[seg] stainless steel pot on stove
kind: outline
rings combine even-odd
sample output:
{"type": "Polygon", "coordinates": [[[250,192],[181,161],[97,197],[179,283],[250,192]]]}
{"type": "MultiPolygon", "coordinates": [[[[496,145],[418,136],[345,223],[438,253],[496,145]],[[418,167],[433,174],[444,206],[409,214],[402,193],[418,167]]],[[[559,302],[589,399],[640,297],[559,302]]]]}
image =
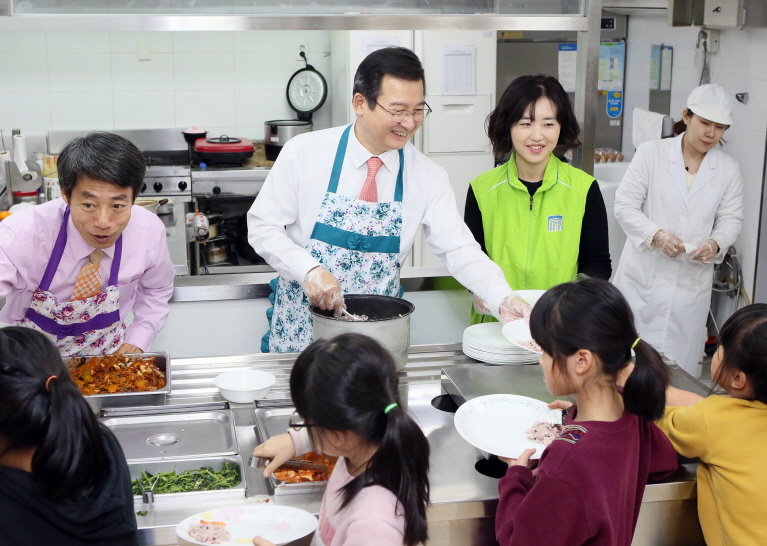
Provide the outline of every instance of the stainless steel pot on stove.
{"type": "Polygon", "coordinates": [[[370,336],[378,340],[392,355],[399,371],[407,364],[410,341],[410,315],[415,309],[412,303],[401,298],[379,295],[347,294],[344,298],[348,312],[355,315],[366,315],[367,321],[354,321],[334,317],[334,310],[325,311],[315,307],[311,308],[313,319],[313,339],[328,339],[344,333],[358,333],[370,336]]]}

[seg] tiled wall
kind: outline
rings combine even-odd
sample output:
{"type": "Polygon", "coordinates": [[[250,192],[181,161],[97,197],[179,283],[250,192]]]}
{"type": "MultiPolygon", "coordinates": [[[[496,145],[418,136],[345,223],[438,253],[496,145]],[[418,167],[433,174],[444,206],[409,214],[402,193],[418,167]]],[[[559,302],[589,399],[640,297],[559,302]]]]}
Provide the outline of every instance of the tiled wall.
{"type": "MultiPolygon", "coordinates": [[[[0,128],[8,136],[12,127],[27,133],[45,132],[49,130],[158,128],[198,126],[209,130],[212,135],[225,134],[263,140],[263,121],[296,117],[288,106],[285,91],[290,76],[305,65],[298,58],[299,46],[304,45],[310,63],[330,81],[330,37],[327,31],[242,31],[238,32],[101,32],[79,33],[53,32],[0,32],[0,128]],[[151,61],[138,61],[139,43],[150,44],[151,61]]],[[[330,127],[330,100],[314,116],[315,129],[330,127]]]]}
{"type": "MultiPolygon", "coordinates": [[[[720,52],[709,54],[711,83],[722,85],[731,95],[741,92],[748,92],[751,98],[746,105],[735,102],[732,127],[725,133],[726,145],[722,150],[738,161],[743,178],[744,192],[745,218],[741,234],[735,245],[742,264],[744,285],[750,295],[757,283],[767,295],[767,278],[757,277],[755,273],[760,226],[761,198],[764,185],[765,143],[767,133],[767,28],[747,28],[743,30],[721,30],[720,52]]],[[[627,51],[626,97],[623,142],[624,153],[630,158],[634,151],[631,138],[631,113],[634,107],[648,109],[649,97],[650,46],[662,44],[674,46],[672,78],[671,116],[679,120],[690,91],[698,85],[702,66],[700,62],[696,65],[697,27],[672,28],[667,25],[665,18],[643,18],[631,16],[629,20],[627,51]]],[[[767,252],[762,252],[760,262],[767,263],[767,252]]]]}

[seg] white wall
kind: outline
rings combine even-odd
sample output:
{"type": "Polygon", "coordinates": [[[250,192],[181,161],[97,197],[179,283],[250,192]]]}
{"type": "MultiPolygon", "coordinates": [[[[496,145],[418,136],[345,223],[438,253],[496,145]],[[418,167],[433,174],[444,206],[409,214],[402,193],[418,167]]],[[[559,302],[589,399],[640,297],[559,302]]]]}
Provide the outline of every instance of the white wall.
{"type": "MultiPolygon", "coordinates": [[[[753,293],[761,208],[761,199],[767,130],[767,28],[750,28],[743,30],[721,30],[720,52],[709,54],[711,83],[722,85],[734,98],[735,93],[750,92],[750,100],[746,106],[735,101],[733,125],[725,134],[727,144],[723,150],[738,161],[742,172],[744,189],[745,219],[741,234],[736,245],[743,268],[744,285],[749,294],[753,293]]],[[[662,44],[674,47],[671,102],[671,116],[679,120],[690,91],[697,86],[700,78],[701,65],[695,66],[698,27],[671,28],[664,18],[648,18],[630,16],[628,25],[627,56],[623,150],[628,159],[633,156],[631,112],[634,107],[649,108],[649,74],[650,46],[662,44]]],[[[767,279],[759,281],[767,287],[767,279]]]]}
{"type": "MultiPolygon", "coordinates": [[[[23,133],[46,132],[50,130],[159,128],[201,126],[215,136],[223,134],[263,140],[263,121],[296,117],[288,105],[284,93],[290,76],[305,65],[298,57],[299,45],[305,45],[309,62],[329,80],[330,76],[330,33],[325,31],[240,31],[236,32],[0,32],[0,125],[10,145],[10,128],[21,128],[23,133]],[[138,61],[138,43],[148,43],[151,50],[151,61],[138,61]]],[[[314,116],[315,129],[331,127],[330,100],[314,116]]]]}

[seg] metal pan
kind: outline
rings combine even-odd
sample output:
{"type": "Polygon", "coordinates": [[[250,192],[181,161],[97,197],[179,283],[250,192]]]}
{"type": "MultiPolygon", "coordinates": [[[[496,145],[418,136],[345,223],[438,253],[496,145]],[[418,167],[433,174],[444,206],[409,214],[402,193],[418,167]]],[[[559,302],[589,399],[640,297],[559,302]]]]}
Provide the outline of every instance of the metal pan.
{"type": "MultiPolygon", "coordinates": [[[[240,473],[241,480],[239,484],[231,488],[218,490],[154,494],[154,502],[158,503],[206,501],[244,498],[246,494],[245,470],[242,459],[238,454],[230,456],[154,461],[134,461],[128,463],[131,480],[137,479],[141,475],[142,471],[146,471],[154,475],[161,472],[170,472],[174,470],[178,473],[188,470],[194,470],[209,466],[215,471],[223,470],[225,462],[235,466],[240,473]]],[[[134,495],[134,502],[141,502],[141,496],[134,495]]]]}
{"type": "MultiPolygon", "coordinates": [[[[97,415],[101,408],[128,407],[134,406],[165,405],[166,397],[171,390],[171,361],[167,352],[154,352],[150,353],[134,354],[124,356],[133,359],[155,356],[155,365],[165,374],[166,382],[164,387],[155,391],[101,394],[85,396],[86,401],[97,415]]],[[[70,368],[78,366],[94,356],[64,357],[64,361],[70,368]]],[[[93,355],[98,357],[103,355],[93,355]]]]}
{"type": "MultiPolygon", "coordinates": [[[[295,410],[294,406],[281,408],[259,408],[255,410],[256,422],[256,433],[261,443],[272,437],[287,431],[290,417],[295,410]]],[[[294,483],[282,482],[271,475],[268,479],[268,484],[273,490],[275,495],[306,494],[315,494],[322,495],[327,485],[326,481],[294,483]]]]}

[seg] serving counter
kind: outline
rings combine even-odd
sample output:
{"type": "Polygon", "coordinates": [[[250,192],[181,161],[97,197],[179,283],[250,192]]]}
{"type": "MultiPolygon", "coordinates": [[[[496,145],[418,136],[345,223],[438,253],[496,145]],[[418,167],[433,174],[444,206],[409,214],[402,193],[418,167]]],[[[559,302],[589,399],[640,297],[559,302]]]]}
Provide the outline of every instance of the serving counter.
{"type": "MultiPolygon", "coordinates": [[[[465,356],[460,349],[460,344],[412,346],[407,366],[400,373],[400,395],[410,414],[422,428],[431,446],[430,477],[432,506],[428,510],[430,545],[494,545],[494,517],[498,499],[497,480],[479,473],[474,467],[485,456],[461,438],[455,428],[452,410],[465,401],[484,394],[503,393],[521,394],[549,401],[554,399],[545,389],[540,366],[488,366],[465,356]]],[[[136,502],[135,511],[147,510],[146,516],[137,516],[141,545],[163,545],[184,543],[176,535],[175,526],[188,516],[219,507],[264,502],[287,505],[318,513],[321,502],[321,495],[274,495],[260,470],[246,465],[250,454],[258,442],[255,430],[255,408],[253,404],[229,404],[233,411],[239,452],[246,464],[244,473],[248,495],[244,498],[211,502],[188,493],[190,501],[146,504],[136,502]]],[[[662,545],[704,545],[696,509],[695,463],[682,464],[675,475],[661,483],[647,485],[633,546],[662,545]]],[[[259,354],[242,356],[174,359],[171,370],[173,389],[167,398],[167,405],[204,404],[223,401],[213,383],[213,377],[225,371],[247,368],[269,371],[278,378],[267,398],[289,398],[289,374],[296,354],[259,354]]],[[[673,364],[673,385],[705,395],[707,388],[673,364]]],[[[309,544],[308,538],[292,544],[309,544]]]]}

